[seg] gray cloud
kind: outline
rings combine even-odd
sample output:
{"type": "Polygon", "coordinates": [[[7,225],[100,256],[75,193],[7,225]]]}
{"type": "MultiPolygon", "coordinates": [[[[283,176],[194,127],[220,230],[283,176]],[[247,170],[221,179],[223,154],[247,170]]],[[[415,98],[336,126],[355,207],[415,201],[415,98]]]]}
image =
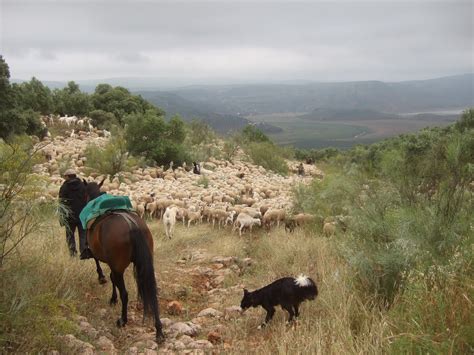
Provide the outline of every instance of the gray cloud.
{"type": "Polygon", "coordinates": [[[460,1],[401,1],[271,2],[267,1],[239,2],[222,1],[218,2],[90,1],[35,1],[5,0],[1,3],[0,14],[1,26],[0,49],[10,66],[12,77],[28,78],[34,75],[43,80],[55,80],[82,79],[127,76],[170,77],[196,79],[282,80],[297,79],[324,80],[400,80],[441,76],[473,71],[473,40],[472,3],[460,1]]]}

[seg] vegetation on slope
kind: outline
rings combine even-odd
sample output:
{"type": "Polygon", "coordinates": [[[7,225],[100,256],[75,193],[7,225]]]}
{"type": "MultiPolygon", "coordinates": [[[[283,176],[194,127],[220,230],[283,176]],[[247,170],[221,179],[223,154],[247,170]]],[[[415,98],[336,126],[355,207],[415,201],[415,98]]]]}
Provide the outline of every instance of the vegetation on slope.
{"type": "Polygon", "coordinates": [[[390,319],[392,335],[389,349],[395,352],[449,352],[462,353],[472,351],[473,321],[472,315],[473,249],[474,238],[472,212],[474,205],[473,193],[474,169],[474,110],[466,110],[456,125],[443,129],[428,129],[417,134],[403,136],[366,147],[359,147],[328,159],[328,164],[336,168],[337,172],[305,189],[301,188],[296,191],[297,205],[322,215],[346,215],[349,231],[338,242],[339,253],[353,276],[352,289],[368,303],[385,313],[390,319]]]}
{"type": "MultiPolygon", "coordinates": [[[[248,268],[242,268],[240,273],[225,276],[224,287],[245,286],[251,289],[260,287],[281,276],[307,273],[315,279],[321,289],[317,301],[303,305],[301,321],[292,329],[286,327],[280,310],[269,328],[261,332],[255,331],[263,315],[260,309],[251,310],[237,319],[220,321],[224,342],[217,349],[229,352],[294,353],[468,353],[474,350],[473,289],[473,249],[474,113],[472,109],[465,112],[456,124],[447,128],[425,130],[417,134],[402,136],[369,146],[359,146],[349,151],[297,152],[300,157],[324,160],[327,174],[323,180],[295,190],[295,205],[298,211],[311,212],[320,217],[317,225],[288,236],[282,228],[268,232],[261,230],[243,238],[202,225],[189,230],[178,226],[175,239],[168,241],[163,238],[162,224],[150,222],[156,243],[155,262],[161,289],[162,302],[180,298],[188,312],[181,318],[189,320],[208,305],[208,293],[204,292],[202,279],[192,276],[191,268],[208,264],[186,257],[200,248],[211,255],[250,257],[255,262],[248,268]],[[324,217],[340,215],[347,230],[340,230],[331,240],[322,236],[320,222],[324,217]]],[[[6,105],[1,113],[3,127],[14,127],[0,147],[0,234],[3,251],[0,268],[0,348],[6,352],[40,352],[54,349],[67,352],[59,335],[71,333],[85,341],[91,341],[74,320],[77,315],[86,316],[97,328],[105,327],[104,333],[113,335],[115,346],[122,351],[128,350],[132,340],[126,335],[133,329],[143,327],[140,320],[131,320],[131,325],[122,332],[113,326],[117,309],[96,310],[104,307],[110,292],[97,284],[93,263],[70,260],[54,209],[35,198],[41,184],[31,174],[33,157],[30,144],[16,143],[15,133],[28,133],[27,128],[16,129],[18,121],[10,121],[14,107],[6,105]]],[[[193,144],[188,132],[179,121],[163,122],[160,112],[138,111],[147,106],[138,100],[131,103],[137,110],[113,112],[114,119],[123,124],[133,117],[131,138],[142,138],[128,148],[138,154],[157,154],[145,157],[159,163],[161,151],[145,139],[158,126],[162,128],[152,142],[159,144],[163,136],[182,144],[193,144]]],[[[275,146],[258,130],[248,128],[234,140],[243,143],[253,161],[271,162],[269,169],[279,170],[282,158],[288,153],[275,146]]],[[[242,291],[233,289],[218,301],[222,307],[239,304],[242,291]]],[[[3,66],[3,85],[0,100],[9,101],[8,76],[3,66]]],[[[131,299],[136,299],[131,270],[126,277],[131,299]]],[[[81,97],[71,84],[67,94],[80,101],[81,97]]],[[[201,129],[203,140],[212,141],[212,135],[201,129]]],[[[125,166],[122,140],[119,163],[125,166]]],[[[231,155],[234,146],[230,140],[226,150],[231,155]]],[[[173,158],[180,160],[178,148],[173,158]]]]}

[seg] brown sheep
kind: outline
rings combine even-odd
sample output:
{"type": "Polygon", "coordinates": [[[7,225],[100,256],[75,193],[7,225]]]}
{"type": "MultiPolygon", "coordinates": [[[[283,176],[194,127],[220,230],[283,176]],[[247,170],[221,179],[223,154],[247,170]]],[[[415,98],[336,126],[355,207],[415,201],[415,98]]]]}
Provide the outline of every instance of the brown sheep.
{"type": "Polygon", "coordinates": [[[265,214],[263,217],[262,221],[264,226],[265,226],[269,229],[272,224],[276,221],[277,223],[277,227],[279,227],[280,221],[284,221],[286,216],[286,212],[285,209],[269,209],[265,214]]]}
{"type": "Polygon", "coordinates": [[[315,220],[315,216],[305,213],[300,213],[296,215],[295,214],[294,219],[295,221],[298,226],[302,226],[302,225],[311,223],[315,220]]]}
{"type": "Polygon", "coordinates": [[[336,222],[326,222],[323,227],[323,231],[324,235],[328,237],[334,235],[336,231],[336,222]]]}

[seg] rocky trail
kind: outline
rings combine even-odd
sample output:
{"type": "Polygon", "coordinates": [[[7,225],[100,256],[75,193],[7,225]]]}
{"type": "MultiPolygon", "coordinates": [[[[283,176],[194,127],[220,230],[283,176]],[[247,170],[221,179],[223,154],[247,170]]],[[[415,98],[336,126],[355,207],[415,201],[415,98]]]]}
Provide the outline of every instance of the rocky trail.
{"type": "MultiPolygon", "coordinates": [[[[180,280],[179,284],[159,279],[160,295],[159,295],[161,318],[166,339],[165,343],[158,345],[155,340],[155,332],[149,319],[143,322],[140,306],[132,296],[129,302],[128,324],[122,329],[113,328],[115,323],[113,318],[118,316],[120,302],[114,307],[107,307],[105,297],[98,297],[87,293],[88,302],[94,302],[100,307],[93,316],[80,315],[73,318],[80,331],[79,337],[69,334],[61,336],[65,348],[73,353],[86,354],[106,353],[111,354],[125,353],[130,354],[157,354],[190,353],[195,354],[211,352],[220,352],[232,349],[232,335],[229,327],[230,323],[241,317],[239,303],[243,285],[238,283],[229,286],[228,280],[238,280],[238,276],[255,263],[252,259],[209,255],[206,250],[200,249],[191,252],[177,261],[172,269],[162,270],[167,280],[180,280]]],[[[108,295],[110,285],[106,284],[104,289],[104,295],[108,295]]],[[[128,284],[129,289],[135,286],[128,284]]]]}

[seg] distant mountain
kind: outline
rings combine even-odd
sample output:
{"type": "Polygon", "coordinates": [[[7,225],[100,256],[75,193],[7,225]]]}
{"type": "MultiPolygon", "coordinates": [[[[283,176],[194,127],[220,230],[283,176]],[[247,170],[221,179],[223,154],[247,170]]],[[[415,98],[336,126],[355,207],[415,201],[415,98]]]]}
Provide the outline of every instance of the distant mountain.
{"type": "Polygon", "coordinates": [[[395,83],[387,83],[376,81],[344,82],[338,83],[316,83],[293,85],[239,85],[217,86],[193,86],[176,90],[173,92],[188,100],[211,107],[217,112],[230,114],[240,113],[241,115],[264,114],[280,112],[310,112],[317,109],[356,110],[369,110],[387,113],[397,113],[462,108],[474,106],[474,74],[463,75],[420,81],[410,81],[395,83]]]}
{"type": "Polygon", "coordinates": [[[238,131],[250,123],[250,121],[237,115],[223,114],[215,113],[209,106],[202,104],[197,104],[194,102],[184,99],[178,95],[170,92],[152,91],[139,91],[133,93],[138,94],[151,103],[159,107],[165,111],[168,117],[178,114],[186,121],[190,121],[193,119],[199,119],[203,121],[219,133],[227,133],[230,131],[238,131]]]}
{"type": "MultiPolygon", "coordinates": [[[[303,119],[325,121],[397,118],[397,114],[413,112],[433,112],[451,110],[459,110],[474,106],[474,73],[427,80],[396,82],[365,81],[349,82],[308,82],[300,81],[271,84],[198,85],[176,88],[182,81],[165,78],[112,78],[100,80],[76,80],[83,91],[92,92],[98,83],[106,83],[123,86],[143,97],[164,110],[168,116],[179,114],[186,120],[197,118],[202,119],[217,131],[223,133],[233,130],[239,130],[249,123],[245,116],[262,114],[307,112],[303,119]]],[[[43,82],[51,88],[63,88],[67,82],[43,82]]],[[[279,129],[269,124],[263,127],[268,133],[279,129]]],[[[13,78],[11,82],[22,82],[13,78]]]]}

